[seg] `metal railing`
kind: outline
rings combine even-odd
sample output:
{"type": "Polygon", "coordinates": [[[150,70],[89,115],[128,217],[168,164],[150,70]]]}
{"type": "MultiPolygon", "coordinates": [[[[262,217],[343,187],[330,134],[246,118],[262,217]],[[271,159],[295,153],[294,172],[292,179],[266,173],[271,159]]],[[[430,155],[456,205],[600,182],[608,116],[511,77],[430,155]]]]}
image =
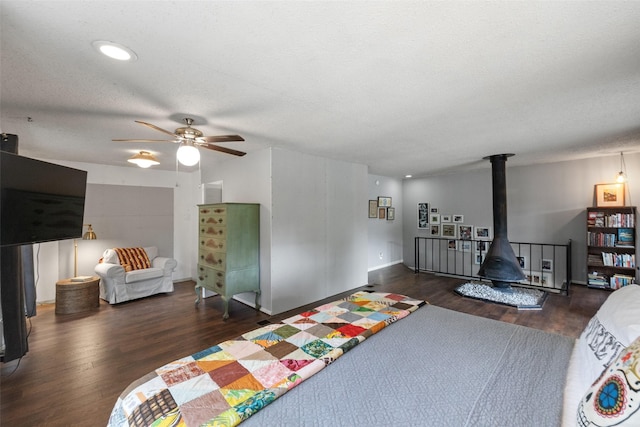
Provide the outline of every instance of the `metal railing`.
{"type": "MultiPolygon", "coordinates": [[[[415,259],[414,270],[416,274],[420,271],[465,278],[482,279],[477,274],[492,241],[484,240],[470,240],[428,237],[415,237],[415,259]]],[[[571,271],[571,240],[566,244],[533,243],[523,242],[510,242],[526,277],[525,281],[517,282],[518,286],[529,287],[567,295],[572,278],[571,271]]]]}

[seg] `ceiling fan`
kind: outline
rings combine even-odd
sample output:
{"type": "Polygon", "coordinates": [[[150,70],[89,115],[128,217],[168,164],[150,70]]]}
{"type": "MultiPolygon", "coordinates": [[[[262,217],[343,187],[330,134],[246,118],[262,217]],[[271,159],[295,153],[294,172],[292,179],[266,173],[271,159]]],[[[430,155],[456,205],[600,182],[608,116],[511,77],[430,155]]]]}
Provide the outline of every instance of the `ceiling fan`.
{"type": "Polygon", "coordinates": [[[137,120],[135,122],[156,130],[171,136],[174,139],[113,139],[114,142],[171,142],[180,144],[177,154],[178,161],[183,164],[188,166],[192,166],[198,163],[200,156],[197,147],[201,147],[237,156],[243,156],[247,153],[244,152],[215,145],[215,143],[225,142],[244,141],[244,138],[238,135],[204,136],[201,131],[190,126],[194,123],[192,118],[183,118],[186,126],[178,128],[173,132],[166,130],[152,124],[137,120]]]}

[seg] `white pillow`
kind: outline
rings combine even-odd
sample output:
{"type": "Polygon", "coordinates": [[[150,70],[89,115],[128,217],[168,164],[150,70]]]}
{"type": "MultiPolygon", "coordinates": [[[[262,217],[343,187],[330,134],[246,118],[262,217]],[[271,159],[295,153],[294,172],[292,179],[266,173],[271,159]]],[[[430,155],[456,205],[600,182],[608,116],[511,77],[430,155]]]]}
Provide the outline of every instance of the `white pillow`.
{"type": "Polygon", "coordinates": [[[145,251],[150,261],[157,257],[158,255],[158,248],[154,246],[150,247],[145,247],[143,248],[145,251]]]}
{"type": "Polygon", "coordinates": [[[563,421],[563,426],[576,425],[576,417],[578,405],[585,392],[598,378],[602,373],[619,355],[624,349],[640,335],[640,286],[635,284],[623,287],[613,292],[590,321],[575,345],[570,360],[564,392],[563,421]]]}
{"type": "Polygon", "coordinates": [[[115,250],[113,249],[106,249],[103,253],[102,259],[103,258],[103,263],[107,263],[119,265],[119,259],[117,254],[115,250]]]}

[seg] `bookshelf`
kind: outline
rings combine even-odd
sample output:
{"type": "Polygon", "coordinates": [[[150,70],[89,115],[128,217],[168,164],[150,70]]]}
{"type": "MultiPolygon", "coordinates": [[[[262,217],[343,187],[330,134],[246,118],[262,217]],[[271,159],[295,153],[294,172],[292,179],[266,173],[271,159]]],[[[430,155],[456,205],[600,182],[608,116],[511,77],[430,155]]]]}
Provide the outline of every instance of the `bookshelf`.
{"type": "Polygon", "coordinates": [[[589,287],[608,289],[614,290],[627,285],[636,281],[636,207],[627,206],[623,207],[595,207],[587,208],[587,282],[589,287]]]}

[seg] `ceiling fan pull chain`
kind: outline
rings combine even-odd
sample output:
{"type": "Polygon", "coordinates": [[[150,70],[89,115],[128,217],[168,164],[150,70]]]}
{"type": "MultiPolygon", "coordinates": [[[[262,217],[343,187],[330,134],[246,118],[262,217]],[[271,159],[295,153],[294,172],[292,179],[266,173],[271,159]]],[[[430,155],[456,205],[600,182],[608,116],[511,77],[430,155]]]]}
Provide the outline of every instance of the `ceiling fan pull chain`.
{"type": "Polygon", "coordinates": [[[179,162],[178,161],[177,156],[175,157],[176,165],[176,187],[179,187],[179,181],[178,183],[179,177],[178,171],[179,165],[178,167],[179,162]]]}

